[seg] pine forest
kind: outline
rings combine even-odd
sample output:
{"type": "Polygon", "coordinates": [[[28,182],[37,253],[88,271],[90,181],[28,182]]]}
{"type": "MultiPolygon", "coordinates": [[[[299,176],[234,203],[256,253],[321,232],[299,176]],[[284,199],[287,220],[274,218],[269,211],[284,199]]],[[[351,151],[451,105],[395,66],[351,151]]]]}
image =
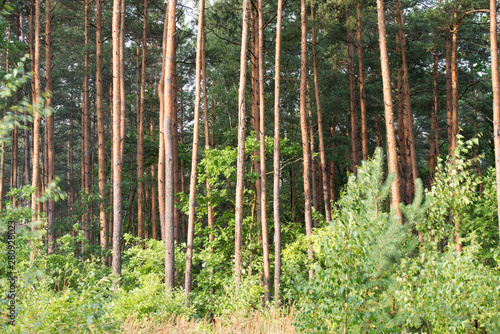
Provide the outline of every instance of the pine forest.
{"type": "Polygon", "coordinates": [[[500,95],[497,0],[79,0],[0,0],[0,333],[500,333],[500,95]]]}

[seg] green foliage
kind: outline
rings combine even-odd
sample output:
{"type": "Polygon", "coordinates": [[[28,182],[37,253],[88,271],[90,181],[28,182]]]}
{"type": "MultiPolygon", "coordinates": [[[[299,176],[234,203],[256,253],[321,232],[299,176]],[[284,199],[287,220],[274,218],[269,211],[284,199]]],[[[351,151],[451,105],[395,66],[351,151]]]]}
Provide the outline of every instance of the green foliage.
{"type": "MultiPolygon", "coordinates": [[[[358,176],[351,175],[345,192],[333,212],[332,222],[329,227],[316,231],[315,236],[315,248],[314,280],[307,281],[305,277],[296,278],[299,268],[290,265],[290,258],[284,255],[289,298],[297,299],[297,306],[301,311],[298,315],[298,326],[309,332],[362,332],[366,330],[391,331],[395,325],[391,312],[393,275],[401,258],[407,255],[414,248],[415,243],[408,232],[410,224],[402,226],[396,216],[385,209],[384,200],[388,196],[393,177],[383,181],[383,155],[378,149],[372,161],[364,161],[358,172],[358,176]],[[324,319],[319,323],[316,319],[324,319]]],[[[416,214],[413,219],[418,219],[416,214]]]]}
{"type": "MultiPolygon", "coordinates": [[[[500,317],[500,307],[498,301],[500,297],[500,277],[498,269],[494,270],[481,264],[478,260],[478,244],[472,234],[469,247],[465,247],[460,254],[452,247],[448,247],[444,254],[428,249],[423,249],[417,257],[403,260],[397,278],[396,303],[400,308],[398,312],[405,324],[413,328],[420,328],[422,332],[435,333],[485,333],[495,333],[499,331],[500,317]]],[[[494,258],[498,261],[498,250],[494,250],[494,258]]]]}

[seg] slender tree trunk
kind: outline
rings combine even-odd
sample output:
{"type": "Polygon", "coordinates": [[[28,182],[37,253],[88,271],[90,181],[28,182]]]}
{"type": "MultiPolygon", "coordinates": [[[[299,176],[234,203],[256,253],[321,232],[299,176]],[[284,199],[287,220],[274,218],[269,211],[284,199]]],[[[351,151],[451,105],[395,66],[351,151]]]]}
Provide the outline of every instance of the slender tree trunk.
{"type": "MultiPolygon", "coordinates": [[[[158,184],[155,180],[156,173],[155,172],[155,166],[154,163],[151,167],[151,211],[152,236],[152,238],[156,240],[160,240],[160,234],[158,230],[158,219],[157,192],[157,188],[158,184]]],[[[152,116],[150,119],[150,133],[153,134],[154,132],[154,122],[152,116]]]]}
{"type": "MultiPolygon", "coordinates": [[[[202,43],[202,57],[201,55],[202,66],[203,95],[204,117],[205,144],[205,153],[210,147],[210,139],[209,118],[208,105],[207,86],[206,69],[205,46],[205,33],[203,30],[202,43]]],[[[210,202],[211,191],[211,187],[208,176],[206,179],[206,193],[208,201],[208,212],[207,216],[208,220],[209,236],[209,241],[213,243],[214,237],[213,231],[214,227],[214,217],[213,208],[210,202]]],[[[212,253],[214,248],[211,248],[212,253]]],[[[213,267],[211,270],[213,274],[213,267]]],[[[213,128],[212,133],[213,135],[213,128]]]]}
{"type": "MultiPolygon", "coordinates": [[[[46,93],[45,108],[51,108],[52,80],[52,53],[51,30],[52,32],[51,21],[52,9],[50,0],[46,0],[46,21],[45,37],[46,51],[46,85],[45,89],[46,93]]],[[[47,155],[48,167],[47,165],[48,175],[48,183],[52,182],[55,178],[55,159],[54,136],[54,116],[51,114],[46,117],[47,139],[48,146],[47,155]]],[[[48,204],[47,220],[48,222],[48,252],[49,254],[53,253],[55,246],[54,215],[55,207],[55,203],[53,199],[49,199],[48,204]]]]}
{"type": "MultiPolygon", "coordinates": [[[[258,10],[258,4],[259,0],[251,0],[251,77],[251,87],[253,127],[257,141],[260,142],[260,105],[259,64],[260,60],[259,57],[260,53],[259,48],[260,47],[259,40],[259,15],[261,14],[258,10]]],[[[261,223],[261,175],[259,159],[259,152],[257,149],[254,153],[254,169],[256,174],[260,176],[255,180],[256,197],[256,212],[257,224],[261,223]]]]}
{"type": "MultiPolygon", "coordinates": [[[[303,174],[304,190],[305,212],[305,225],[307,238],[312,236],[312,223],[311,200],[310,171],[311,164],[308,139],[307,126],[306,103],[307,64],[307,35],[306,2],[305,0],[301,0],[301,64],[300,87],[300,121],[303,157],[303,174]]],[[[311,244],[308,250],[308,259],[313,262],[314,256],[311,244]]],[[[313,270],[309,270],[309,279],[311,280],[314,274],[313,270]]]]}
{"type": "Polygon", "coordinates": [[[453,110],[452,93],[452,89],[451,58],[451,34],[448,30],[445,34],[445,47],[446,69],[446,89],[447,95],[446,93],[447,101],[447,124],[448,146],[448,155],[451,155],[452,151],[452,116],[453,110]]]}
{"type": "Polygon", "coordinates": [[[264,277],[264,292],[266,300],[270,303],[271,295],[270,272],[268,236],[267,213],[267,190],[266,185],[267,181],[266,170],[265,139],[265,126],[264,83],[264,63],[263,58],[264,38],[263,27],[264,29],[262,6],[262,0],[258,0],[258,39],[259,45],[258,49],[259,55],[258,54],[259,91],[260,113],[260,125],[259,129],[260,139],[260,150],[261,194],[260,199],[262,235],[263,255],[264,277]]]}
{"type": "Polygon", "coordinates": [[[439,105],[437,84],[438,68],[438,63],[439,59],[437,49],[435,49],[434,52],[433,75],[433,109],[431,113],[431,130],[429,136],[429,157],[428,161],[429,175],[429,184],[431,185],[433,182],[435,177],[436,157],[439,156],[438,129],[438,117],[439,105]]]}
{"type": "Polygon", "coordinates": [[[145,102],[146,68],[147,37],[148,11],[148,0],[144,0],[144,11],[143,28],[142,51],[141,74],[140,99],[140,104],[138,110],[138,117],[137,160],[138,197],[138,234],[139,238],[144,238],[144,227],[143,208],[144,184],[143,180],[144,176],[144,124],[145,102]]]}
{"type": "MultiPolygon", "coordinates": [[[[83,125],[83,141],[84,145],[83,149],[84,159],[84,189],[86,194],[90,194],[92,185],[92,176],[91,153],[90,122],[90,110],[89,87],[89,75],[88,71],[89,67],[89,52],[87,49],[89,42],[89,7],[90,1],[85,1],[85,49],[84,64],[83,103],[83,114],[84,120],[83,125]]],[[[90,207],[87,207],[84,224],[85,236],[89,243],[91,238],[91,226],[90,207]]]]}
{"type": "MultiPolygon", "coordinates": [[[[158,170],[158,194],[159,210],[161,233],[162,240],[165,240],[165,144],[164,123],[165,100],[164,102],[165,80],[165,70],[166,66],[165,63],[166,55],[167,33],[168,21],[165,21],[164,25],[163,38],[162,63],[162,68],[160,80],[158,87],[158,92],[160,105],[159,118],[159,147],[158,170]]],[[[165,20],[169,19],[167,14],[165,20]]]]}
{"type": "Polygon", "coordinates": [[[108,231],[105,200],[106,172],[106,149],[104,120],[103,99],[102,47],[102,0],[96,0],[96,107],[97,117],[98,139],[98,171],[99,193],[101,198],[99,206],[99,216],[101,229],[100,234],[100,244],[103,251],[108,247],[107,241],[108,235],[108,231]]]}
{"type": "MultiPolygon", "coordinates": [[[[315,131],[313,122],[311,102],[309,91],[309,85],[310,84],[306,83],[306,99],[307,107],[306,105],[307,113],[307,119],[309,134],[309,139],[311,162],[311,167],[310,171],[312,187],[311,191],[312,199],[312,206],[315,211],[319,211],[318,199],[317,192],[318,186],[316,178],[316,168],[315,149],[315,142],[314,135],[315,131]]],[[[313,219],[313,227],[316,228],[317,226],[317,219],[313,219]]]]}
{"type": "MultiPolygon", "coordinates": [[[[455,24],[451,32],[452,37],[451,50],[451,74],[452,96],[452,104],[451,127],[451,153],[453,157],[454,162],[456,158],[456,154],[454,152],[457,146],[458,122],[458,99],[459,95],[458,86],[458,66],[457,62],[458,42],[458,24],[455,24]]],[[[454,18],[457,19],[457,13],[455,10],[454,14],[454,18]]]]}
{"type": "MultiPolygon", "coordinates": [[[[180,125],[180,140],[181,144],[184,144],[184,129],[183,116],[184,112],[183,97],[183,89],[181,84],[180,91],[180,121],[179,119],[180,125]]],[[[186,191],[185,186],[185,163],[182,158],[180,161],[180,166],[181,191],[184,195],[186,191]]],[[[182,240],[187,242],[187,235],[185,218],[185,214],[182,214],[180,223],[182,231],[182,240]]]]}
{"type": "MultiPolygon", "coordinates": [[[[32,194],[31,207],[32,210],[38,210],[38,215],[33,220],[40,220],[40,214],[36,200],[40,195],[40,139],[41,117],[38,111],[41,100],[40,63],[40,15],[41,0],[35,0],[34,31],[34,38],[29,41],[34,44],[34,71],[33,75],[34,91],[34,99],[33,103],[34,107],[33,114],[33,165],[32,186],[37,187],[37,191],[32,194]]],[[[34,253],[32,249],[29,259],[34,260],[34,253]]]]}
{"type": "MultiPolygon", "coordinates": [[[[402,77],[402,69],[398,67],[397,72],[397,86],[398,116],[397,129],[398,133],[399,157],[399,174],[401,178],[400,187],[401,200],[406,203],[408,199],[407,192],[408,176],[407,170],[408,166],[407,161],[407,157],[409,157],[405,143],[405,131],[406,131],[404,111],[404,105],[402,77]]],[[[397,35],[396,38],[398,46],[397,49],[398,53],[400,53],[400,42],[399,35],[397,35]]]]}
{"type": "Polygon", "coordinates": [[[493,95],[493,123],[495,154],[496,185],[498,207],[497,207],[499,219],[499,234],[500,232],[500,89],[498,61],[497,32],[497,19],[496,0],[490,0],[490,36],[492,83],[493,95]]]}
{"type": "Polygon", "coordinates": [[[113,273],[121,276],[121,250],[122,228],[122,217],[121,188],[122,160],[123,152],[121,149],[121,143],[122,109],[121,104],[126,103],[121,98],[120,89],[122,76],[120,68],[122,59],[120,55],[123,51],[120,40],[120,22],[121,0],[113,0],[113,7],[112,28],[113,76],[113,97],[112,110],[113,114],[112,121],[113,130],[112,141],[112,167],[113,178],[112,182],[113,186],[113,240],[112,267],[113,273]]]}
{"type": "Polygon", "coordinates": [[[175,278],[174,217],[174,161],[173,142],[174,138],[173,131],[173,119],[175,100],[174,90],[175,80],[174,76],[175,72],[175,43],[176,29],[175,22],[177,0],[170,0],[168,3],[165,22],[168,26],[167,28],[166,45],[163,46],[166,50],[164,63],[165,65],[164,96],[164,121],[163,125],[164,129],[165,153],[165,228],[165,281],[167,295],[173,291],[175,278]]]}
{"type": "MultiPolygon", "coordinates": [[[[476,88],[474,87],[472,88],[473,100],[473,105],[472,112],[473,120],[474,134],[475,136],[479,135],[478,130],[478,123],[476,105],[477,101],[476,88]]],[[[482,174],[481,165],[478,153],[478,148],[474,147],[472,151],[474,156],[476,160],[476,170],[479,177],[482,178],[482,174]]],[[[474,77],[474,72],[473,63],[470,63],[470,67],[472,76],[472,85],[474,85],[475,78],[474,77]]],[[[479,184],[479,190],[480,194],[482,194],[484,189],[484,183],[479,184]]]]}
{"type": "Polygon", "coordinates": [[[241,253],[242,247],[242,233],[243,211],[243,198],[244,176],[245,141],[245,99],[246,65],[247,40],[248,36],[248,14],[249,0],[243,0],[242,9],[242,34],[240,60],[240,75],[238,101],[238,137],[237,160],[237,179],[236,188],[235,211],[235,257],[236,285],[238,290],[241,283],[242,273],[242,257],[241,253]]]}
{"type": "Polygon", "coordinates": [[[274,265],[274,298],[277,305],[279,304],[280,298],[281,263],[281,233],[280,210],[280,178],[281,174],[280,161],[280,91],[280,66],[281,44],[282,14],[283,0],[278,0],[276,35],[275,64],[275,85],[274,108],[274,141],[273,164],[274,175],[273,184],[273,207],[274,229],[275,262],[274,265]]]}
{"type": "Polygon", "coordinates": [[[361,1],[358,1],[357,6],[357,31],[358,51],[359,73],[360,102],[361,120],[361,131],[362,153],[362,159],[367,161],[368,157],[368,148],[367,129],[366,100],[365,89],[364,66],[363,50],[362,31],[361,12],[362,8],[361,1]]]}
{"type": "MultiPolygon", "coordinates": [[[[352,170],[354,174],[357,174],[357,168],[359,164],[358,133],[358,128],[356,110],[355,84],[354,63],[354,48],[352,38],[352,33],[350,29],[348,29],[347,37],[348,49],[348,62],[349,80],[350,102],[351,141],[351,145],[352,163],[352,170]]],[[[346,19],[349,20],[350,18],[350,10],[348,7],[346,15],[346,19]]]]}
{"type": "Polygon", "coordinates": [[[325,212],[325,217],[328,224],[331,220],[331,206],[328,191],[328,185],[327,166],[325,149],[321,105],[319,87],[316,44],[316,30],[315,23],[314,6],[311,4],[311,19],[313,24],[312,33],[312,50],[313,68],[314,78],[315,94],[317,113],[317,119],[319,143],[320,162],[321,164],[322,184],[325,212]]]}
{"type": "Polygon", "coordinates": [[[185,283],[185,288],[186,306],[188,306],[188,296],[191,291],[192,269],[193,240],[194,238],[194,223],[196,214],[195,209],[197,174],[198,141],[199,137],[199,122],[200,112],[201,92],[202,52],[203,46],[205,1],[201,0],[199,4],[198,31],[197,42],[196,63],[195,86],[194,126],[193,133],[192,156],[190,182],[189,205],[188,230],[187,239],[186,260],[185,283]]]}
{"type": "Polygon", "coordinates": [[[399,32],[399,39],[400,41],[403,77],[405,119],[405,136],[407,151],[409,158],[407,172],[409,181],[407,191],[408,202],[412,202],[414,195],[414,183],[417,177],[417,164],[414,139],[413,122],[413,114],[411,106],[411,94],[406,53],[406,39],[403,28],[404,20],[399,1],[395,0],[396,10],[396,14],[398,17],[397,21],[399,32]]]}
{"type": "Polygon", "coordinates": [[[389,174],[393,173],[395,177],[391,187],[391,208],[400,219],[401,217],[401,213],[399,207],[400,200],[398,171],[397,160],[397,154],[394,124],[393,106],[391,93],[390,74],[386,35],[385,18],[384,4],[383,0],[377,0],[377,12],[379,36],[380,55],[383,84],[384,102],[385,118],[387,133],[387,142],[388,170],[389,174]]]}

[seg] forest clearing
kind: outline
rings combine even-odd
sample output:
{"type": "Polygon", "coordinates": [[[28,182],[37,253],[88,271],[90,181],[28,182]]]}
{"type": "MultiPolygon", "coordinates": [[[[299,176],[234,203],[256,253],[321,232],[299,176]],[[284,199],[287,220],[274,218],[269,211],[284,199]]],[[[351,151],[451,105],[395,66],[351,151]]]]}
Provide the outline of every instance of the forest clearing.
{"type": "Polygon", "coordinates": [[[500,333],[500,94],[496,0],[299,0],[214,0],[206,1],[148,0],[2,0],[0,10],[0,333],[500,333]]]}

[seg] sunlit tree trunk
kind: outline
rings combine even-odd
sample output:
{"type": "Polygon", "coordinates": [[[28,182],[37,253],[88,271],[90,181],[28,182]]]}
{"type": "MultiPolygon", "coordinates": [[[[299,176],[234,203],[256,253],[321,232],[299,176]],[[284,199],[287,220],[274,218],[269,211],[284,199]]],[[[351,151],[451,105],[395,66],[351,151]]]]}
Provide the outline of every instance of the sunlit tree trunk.
{"type": "Polygon", "coordinates": [[[445,36],[445,42],[446,74],[446,90],[447,112],[447,126],[448,148],[448,155],[451,155],[452,149],[452,116],[453,110],[452,93],[452,89],[451,58],[451,33],[448,31],[446,31],[445,36]]]}
{"type": "MultiPolygon", "coordinates": [[[[209,117],[207,87],[206,63],[205,54],[205,33],[203,30],[202,47],[202,57],[201,55],[202,66],[203,95],[204,118],[205,144],[205,149],[206,153],[210,146],[210,140],[209,117]]],[[[207,216],[208,220],[209,236],[209,240],[211,243],[214,239],[213,228],[214,230],[214,217],[213,208],[210,201],[211,187],[208,177],[206,180],[206,194],[209,201],[208,206],[208,212],[207,216]]],[[[213,251],[213,247],[211,250],[213,251]]],[[[213,135],[213,128],[212,133],[213,135]]]]}
{"type": "Polygon", "coordinates": [[[144,229],[143,207],[144,185],[143,179],[144,177],[144,125],[145,103],[146,69],[147,36],[148,12],[148,0],[144,0],[144,10],[143,29],[142,50],[141,73],[140,100],[138,111],[137,152],[137,167],[138,189],[138,218],[138,234],[139,238],[145,238],[144,229]]]}
{"type": "Polygon", "coordinates": [[[198,141],[199,137],[199,121],[200,113],[201,91],[202,59],[203,51],[202,53],[203,46],[205,1],[203,0],[199,3],[198,29],[196,55],[195,93],[194,120],[191,169],[190,182],[189,205],[188,227],[186,257],[185,286],[186,307],[188,304],[188,296],[191,290],[192,270],[192,260],[194,233],[195,209],[197,174],[198,141]]]}
{"type": "MultiPolygon", "coordinates": [[[[452,97],[452,103],[451,126],[451,153],[453,157],[453,161],[455,161],[456,155],[454,152],[457,146],[458,124],[458,101],[459,97],[458,84],[458,62],[457,58],[458,48],[458,24],[454,24],[451,33],[451,75],[452,97]]],[[[454,15],[455,21],[457,17],[457,13],[455,10],[454,15]]]]}
{"type": "MultiPolygon", "coordinates": [[[[304,184],[305,218],[306,237],[312,237],[312,223],[311,200],[310,171],[311,162],[309,149],[306,108],[306,94],[307,72],[307,33],[306,2],[305,0],[301,0],[301,57],[300,92],[300,121],[303,157],[303,180],[304,184]]],[[[312,246],[309,246],[308,251],[308,259],[313,262],[314,256],[312,246]]],[[[309,270],[309,279],[311,280],[314,274],[312,270],[309,270]]]]}
{"type": "Polygon", "coordinates": [[[377,0],[377,12],[380,54],[383,85],[384,105],[387,139],[388,172],[394,174],[395,178],[391,186],[391,208],[399,218],[401,214],[399,207],[400,200],[398,171],[397,160],[397,154],[394,124],[393,106],[391,93],[390,74],[386,35],[385,18],[384,4],[383,0],[377,0]]]}
{"type": "MultiPolygon", "coordinates": [[[[88,48],[89,42],[89,7],[90,1],[85,1],[85,20],[84,18],[85,26],[84,32],[85,38],[84,74],[83,91],[83,116],[84,120],[82,126],[83,141],[84,147],[83,146],[84,162],[84,189],[86,194],[90,194],[92,185],[92,175],[91,152],[90,121],[90,109],[89,86],[89,62],[90,60],[88,48]]],[[[86,207],[85,220],[83,223],[85,234],[85,236],[89,243],[91,239],[91,226],[90,207],[86,207]]]]}
{"type": "Polygon", "coordinates": [[[438,139],[439,141],[438,130],[438,117],[439,105],[437,83],[438,69],[438,65],[439,59],[437,49],[435,49],[434,52],[433,75],[433,108],[431,112],[431,128],[429,136],[429,157],[428,161],[429,175],[429,184],[433,183],[435,176],[436,159],[439,155],[439,146],[438,139]]]}
{"type": "MultiPolygon", "coordinates": [[[[51,21],[52,9],[50,0],[46,0],[46,21],[45,19],[46,27],[45,31],[46,59],[46,85],[45,89],[46,93],[45,105],[47,109],[51,107],[52,81],[52,49],[51,30],[52,32],[51,21]]],[[[52,182],[55,178],[55,159],[54,136],[54,116],[51,114],[46,117],[47,139],[47,147],[48,145],[47,155],[48,167],[47,165],[48,175],[48,183],[52,182]]],[[[55,205],[53,198],[48,201],[47,223],[48,221],[48,253],[50,254],[54,251],[55,245],[54,217],[55,205]]]]}
{"type": "Polygon", "coordinates": [[[325,149],[323,127],[322,113],[319,86],[316,44],[316,34],[314,6],[311,4],[311,19],[313,24],[312,33],[312,52],[313,68],[314,78],[315,94],[317,114],[318,135],[319,141],[320,165],[321,163],[322,185],[325,212],[325,217],[327,222],[331,222],[331,206],[328,191],[328,185],[327,166],[325,149]]]}
{"type": "Polygon", "coordinates": [[[96,107],[97,117],[98,139],[98,173],[99,193],[101,197],[99,208],[99,216],[101,229],[100,234],[100,244],[103,251],[108,247],[107,243],[108,231],[105,200],[106,172],[106,155],[105,126],[103,103],[103,98],[102,47],[103,43],[102,36],[102,0],[96,0],[96,107]]]}
{"type": "Polygon", "coordinates": [[[263,24],[262,0],[258,0],[258,44],[259,42],[258,53],[259,92],[260,122],[259,130],[260,148],[260,154],[261,190],[260,199],[262,235],[263,256],[264,278],[264,292],[266,300],[269,302],[271,298],[270,269],[269,258],[268,232],[267,219],[267,207],[266,168],[265,141],[265,116],[264,93],[264,66],[263,55],[264,43],[263,24]]]}
{"type": "MultiPolygon", "coordinates": [[[[262,15],[258,10],[258,4],[259,0],[251,0],[251,35],[250,39],[251,43],[251,86],[252,108],[252,118],[253,129],[255,132],[256,140],[260,142],[260,107],[259,62],[260,48],[259,39],[259,15],[262,15]]],[[[257,224],[261,223],[261,177],[258,177],[255,182],[256,212],[257,224]]],[[[257,149],[254,153],[254,170],[257,175],[261,176],[260,165],[258,157],[259,157],[259,152],[257,149]]]]}
{"type": "Polygon", "coordinates": [[[235,256],[236,286],[238,290],[241,283],[242,271],[242,233],[243,211],[243,198],[244,176],[245,141],[245,93],[246,71],[247,63],[246,59],[248,30],[248,14],[249,0],[243,0],[242,9],[242,34],[240,60],[240,74],[238,100],[238,137],[237,160],[237,179],[236,188],[235,211],[235,256]]]}
{"type": "Polygon", "coordinates": [[[165,147],[164,122],[165,100],[164,102],[165,79],[165,69],[166,49],[167,39],[168,15],[166,15],[164,26],[163,37],[162,64],[162,68],[160,80],[158,87],[158,92],[160,105],[159,116],[159,146],[158,169],[158,195],[159,211],[161,234],[161,239],[165,240],[165,147]]]}
{"type": "Polygon", "coordinates": [[[122,119],[121,110],[122,112],[121,104],[126,102],[121,99],[120,89],[121,83],[121,65],[120,63],[121,59],[120,55],[123,51],[121,47],[120,37],[120,22],[121,0],[114,0],[113,5],[112,30],[112,41],[113,63],[112,67],[113,71],[113,88],[112,93],[113,97],[112,110],[112,125],[113,129],[112,138],[112,171],[113,175],[112,179],[113,191],[113,231],[112,266],[113,273],[121,276],[121,250],[122,228],[122,217],[121,188],[122,160],[123,152],[121,149],[121,131],[122,119]]]}
{"type": "MultiPolygon", "coordinates": [[[[40,139],[41,117],[37,109],[40,107],[41,99],[40,65],[40,18],[41,12],[40,8],[41,4],[41,0],[35,0],[34,31],[34,39],[29,41],[34,44],[34,69],[33,73],[34,93],[33,105],[35,109],[33,112],[33,153],[32,186],[37,187],[37,191],[32,194],[31,203],[31,209],[38,211],[38,214],[34,219],[35,220],[40,219],[40,212],[38,210],[37,200],[40,195],[40,139]]],[[[34,253],[32,249],[29,259],[34,260],[34,253]]]]}
{"type": "Polygon", "coordinates": [[[171,293],[174,287],[175,270],[174,237],[174,161],[173,142],[174,138],[173,131],[173,117],[175,104],[174,101],[176,96],[174,91],[175,81],[175,42],[176,28],[175,23],[176,8],[177,0],[170,0],[168,3],[165,22],[168,26],[167,27],[166,45],[163,46],[166,50],[165,55],[164,106],[164,121],[163,126],[165,146],[165,225],[164,230],[165,236],[164,240],[165,244],[165,281],[167,294],[171,293]]]}
{"type": "Polygon", "coordinates": [[[493,127],[494,135],[495,157],[496,185],[498,208],[497,206],[499,221],[499,234],[500,232],[500,89],[498,61],[497,32],[497,19],[496,0],[490,0],[490,36],[492,83],[493,95],[493,127]]]}
{"type": "Polygon", "coordinates": [[[281,46],[282,11],[283,4],[283,0],[278,0],[276,35],[275,64],[275,85],[274,108],[274,141],[273,164],[274,175],[273,184],[273,207],[274,229],[275,262],[274,265],[274,297],[276,304],[279,304],[280,296],[281,264],[281,233],[280,210],[280,178],[281,174],[280,161],[280,104],[280,68],[281,46]]]}

